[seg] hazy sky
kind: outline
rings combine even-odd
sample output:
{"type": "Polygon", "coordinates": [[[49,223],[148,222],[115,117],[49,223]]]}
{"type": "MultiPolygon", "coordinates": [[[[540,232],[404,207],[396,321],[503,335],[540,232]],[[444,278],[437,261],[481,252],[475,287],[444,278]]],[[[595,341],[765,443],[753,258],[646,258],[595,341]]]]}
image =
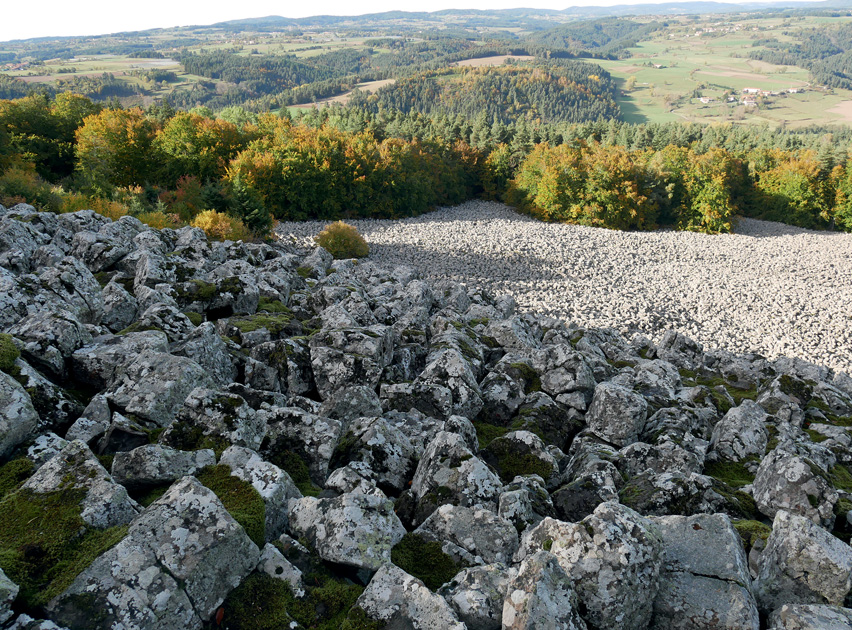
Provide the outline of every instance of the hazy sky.
{"type": "Polygon", "coordinates": [[[4,7],[0,11],[0,41],[46,36],[73,35],[91,35],[152,28],[194,24],[207,24],[225,20],[272,15],[291,17],[302,17],[325,14],[350,15],[402,9],[409,11],[430,11],[453,8],[501,9],[523,7],[563,9],[569,6],[628,4],[651,0],[365,0],[357,2],[339,0],[299,1],[242,0],[227,2],[204,2],[177,0],[114,1],[92,0],[3,0],[4,7]]]}

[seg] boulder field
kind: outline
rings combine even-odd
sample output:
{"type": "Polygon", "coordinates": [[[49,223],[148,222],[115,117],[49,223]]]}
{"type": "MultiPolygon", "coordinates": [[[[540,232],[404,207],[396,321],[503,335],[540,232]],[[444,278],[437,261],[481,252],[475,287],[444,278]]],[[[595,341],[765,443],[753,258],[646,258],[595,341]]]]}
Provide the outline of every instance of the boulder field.
{"type": "Polygon", "coordinates": [[[425,283],[411,267],[382,268],[369,260],[334,260],[327,251],[284,241],[270,243],[210,242],[199,229],[154,230],[128,216],[114,222],[88,210],[59,216],[21,205],[0,209],[0,629],[271,629],[670,630],[852,630],[852,470],[852,377],[805,361],[710,349],[674,331],[657,340],[579,326],[518,310],[513,299],[454,282],[425,283]]]}

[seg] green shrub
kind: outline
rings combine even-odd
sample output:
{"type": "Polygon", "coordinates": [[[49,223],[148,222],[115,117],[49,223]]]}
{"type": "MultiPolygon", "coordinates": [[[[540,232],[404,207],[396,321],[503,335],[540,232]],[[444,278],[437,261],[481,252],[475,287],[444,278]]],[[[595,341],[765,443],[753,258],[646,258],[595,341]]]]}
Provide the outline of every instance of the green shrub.
{"type": "Polygon", "coordinates": [[[0,333],[0,371],[9,372],[13,367],[20,354],[20,352],[9,334],[0,333]]]}
{"type": "Polygon", "coordinates": [[[356,228],[341,221],[337,221],[326,226],[315,238],[316,243],[327,250],[336,259],[362,258],[369,254],[369,246],[362,236],[358,232],[356,228]]]}

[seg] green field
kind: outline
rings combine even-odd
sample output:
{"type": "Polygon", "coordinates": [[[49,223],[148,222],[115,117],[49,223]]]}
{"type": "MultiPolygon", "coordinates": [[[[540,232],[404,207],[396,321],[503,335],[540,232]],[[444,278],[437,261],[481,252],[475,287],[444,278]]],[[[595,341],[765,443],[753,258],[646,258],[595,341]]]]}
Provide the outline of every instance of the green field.
{"type": "MultiPolygon", "coordinates": [[[[626,121],[634,123],[680,121],[709,123],[734,122],[798,126],[829,123],[852,122],[852,92],[845,90],[818,90],[809,85],[808,71],[794,66],[780,66],[746,58],[755,40],[763,38],[796,39],[782,33],[791,31],[791,24],[780,19],[757,19],[720,21],[707,19],[698,21],[686,20],[668,29],[658,37],[629,49],[630,58],[615,61],[603,60],[598,62],[616,78],[623,93],[619,100],[626,121]],[[727,103],[728,94],[740,98],[743,88],[754,88],[781,94],[763,98],[757,106],[747,108],[738,102],[727,103]],[[701,103],[698,96],[712,98],[715,102],[701,103]],[[792,88],[804,91],[797,94],[785,93],[792,88]],[[635,83],[629,90],[628,82],[635,83]]],[[[826,18],[809,17],[796,22],[795,29],[812,27],[825,22],[826,18]]],[[[831,18],[835,24],[848,18],[831,18]]]]}

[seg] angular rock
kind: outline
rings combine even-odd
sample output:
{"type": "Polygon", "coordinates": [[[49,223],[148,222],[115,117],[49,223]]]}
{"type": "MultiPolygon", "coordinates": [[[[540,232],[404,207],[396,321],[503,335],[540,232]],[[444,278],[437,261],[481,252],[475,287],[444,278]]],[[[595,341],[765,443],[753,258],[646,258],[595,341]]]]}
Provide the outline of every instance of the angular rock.
{"type": "Polygon", "coordinates": [[[188,475],[195,475],[204,467],[217,464],[214,452],[209,449],[194,451],[180,451],[157,444],[148,444],[129,451],[115,453],[111,472],[115,481],[127,487],[134,488],[157,485],[174,481],[188,475]]]}
{"type": "Polygon", "coordinates": [[[436,510],[414,531],[426,540],[439,542],[448,541],[470,553],[478,563],[509,563],[518,547],[518,534],[511,522],[483,509],[449,505],[443,505],[436,510]]]}
{"type": "Polygon", "coordinates": [[[73,628],[92,628],[91,609],[99,610],[97,628],[123,627],[144,629],[179,628],[200,629],[203,621],[209,620],[227,595],[258,563],[260,552],[242,528],[224,508],[216,496],[192,477],[184,477],[131,523],[127,536],[115,546],[100,556],[76,578],[69,588],[47,605],[52,618],[73,628]]]}
{"type": "Polygon", "coordinates": [[[302,579],[302,572],[288,560],[284,556],[274,545],[267,543],[262,550],[257,568],[258,571],[280,580],[287,582],[295,597],[302,598],[305,594],[304,585],[302,579]]]}
{"type": "Polygon", "coordinates": [[[392,331],[389,327],[378,325],[370,327],[329,330],[323,330],[310,339],[311,361],[318,391],[323,399],[327,398],[336,390],[347,385],[367,385],[373,387],[377,386],[383,370],[391,362],[393,354],[393,340],[392,331]]]}
{"type": "Polygon", "coordinates": [[[223,387],[236,381],[238,374],[238,369],[232,357],[226,344],[216,331],[215,325],[210,322],[204,322],[187,335],[183,340],[172,349],[172,354],[189,358],[204,368],[209,376],[217,386],[223,387]]]}
{"type": "Polygon", "coordinates": [[[242,397],[228,392],[202,387],[198,387],[189,392],[177,414],[176,421],[161,435],[161,442],[172,445],[178,448],[188,447],[203,436],[217,438],[228,443],[255,449],[259,448],[266,434],[266,426],[263,418],[248,405],[242,397]]]}
{"type": "Polygon", "coordinates": [[[107,335],[95,338],[92,344],[79,349],[72,356],[72,373],[75,379],[98,391],[112,387],[123,375],[127,368],[141,355],[146,352],[168,353],[168,340],[163,332],[154,330],[117,335],[107,335]]]}
{"type": "Polygon", "coordinates": [[[491,441],[480,453],[482,460],[496,470],[504,482],[508,483],[518,475],[536,474],[540,476],[549,488],[558,484],[559,476],[559,465],[553,456],[546,450],[544,442],[536,435],[527,431],[514,431],[491,441]]]}
{"type": "Polygon", "coordinates": [[[104,434],[110,427],[112,415],[107,398],[99,394],[93,397],[81,415],[68,430],[65,438],[70,441],[79,440],[91,445],[94,440],[104,434]]]}
{"type": "Polygon", "coordinates": [[[116,483],[85,444],[77,440],[70,443],[41,467],[21,487],[39,494],[60,491],[81,490],[86,492],[81,502],[81,519],[93,527],[103,529],[128,523],[136,516],[140,509],[139,505],[129,497],[125,488],[116,483]]]}
{"type": "Polygon", "coordinates": [[[730,409],[722,419],[713,429],[711,440],[711,449],[720,457],[728,460],[740,462],[749,457],[756,456],[761,457],[765,454],[768,438],[768,434],[765,424],[768,415],[758,404],[747,399],[742,401],[740,406],[730,409]]]}
{"type": "Polygon", "coordinates": [[[87,329],[70,313],[61,311],[43,311],[21,321],[10,329],[9,333],[23,342],[21,352],[26,360],[59,381],[64,381],[67,375],[66,362],[74,351],[91,342],[92,338],[87,329]]]}
{"type": "Polygon", "coordinates": [[[733,630],[759,630],[760,624],[757,606],[752,591],[747,559],[739,536],[726,515],[718,514],[704,514],[693,516],[669,516],[652,519],[658,525],[663,541],[663,569],[660,575],[660,589],[654,602],[654,615],[651,627],[662,630],[666,628],[708,630],[724,627],[733,630]]]}
{"type": "Polygon", "coordinates": [[[647,416],[647,403],[641,395],[635,393],[624,387],[608,383],[600,383],[596,388],[592,401],[586,416],[586,421],[590,431],[604,440],[620,448],[637,441],[643,429],[647,416]]]}
{"type": "Polygon", "coordinates": [[[491,564],[463,569],[451,581],[443,586],[438,592],[450,605],[469,630],[500,630],[503,611],[503,603],[509,583],[517,574],[517,570],[502,564],[491,564]]]}
{"type": "Polygon", "coordinates": [[[833,536],[805,517],[782,510],[777,512],[773,524],[773,528],[759,562],[759,573],[754,585],[759,607],[768,613],[785,604],[826,604],[842,606],[852,586],[852,548],[833,536]]]}
{"type": "Polygon", "coordinates": [[[552,553],[542,550],[525,558],[521,564],[517,576],[509,583],[503,607],[502,618],[502,630],[586,630],[586,624],[578,612],[578,597],[572,587],[572,581],[552,553]]]}
{"type": "Polygon", "coordinates": [[[137,357],[126,369],[120,381],[109,390],[107,397],[114,404],[123,409],[128,414],[132,414],[158,427],[165,427],[171,424],[184,403],[195,388],[202,387],[210,383],[209,377],[204,369],[192,360],[159,352],[147,351],[137,357]]]}
{"type": "Polygon", "coordinates": [[[388,562],[379,569],[356,602],[357,606],[364,610],[369,618],[385,623],[387,627],[413,628],[415,630],[465,630],[465,625],[460,622],[444,598],[432,592],[420,581],[388,562]]]}
{"type": "Polygon", "coordinates": [[[346,433],[341,437],[330,463],[330,468],[334,469],[352,462],[358,462],[369,471],[370,478],[381,487],[390,487],[399,492],[405,488],[414,471],[414,449],[407,437],[398,429],[393,427],[385,418],[360,418],[351,423],[346,433]]]}
{"type": "Polygon", "coordinates": [[[470,418],[476,418],[483,406],[481,394],[478,383],[470,364],[461,353],[454,349],[448,349],[440,352],[429,363],[414,383],[431,383],[438,384],[449,389],[452,394],[453,406],[453,413],[470,418]]]}
{"type": "Polygon", "coordinates": [[[27,393],[17,381],[4,372],[0,371],[0,460],[6,459],[15,447],[28,440],[37,429],[39,418],[27,393]]]}
{"type": "Polygon", "coordinates": [[[394,504],[383,495],[350,493],[331,499],[302,498],[291,502],[289,515],[291,531],[296,535],[305,537],[324,560],[375,571],[390,561],[391,549],[405,536],[405,529],[393,510],[394,504]]]}
{"type": "Polygon", "coordinates": [[[267,439],[263,444],[261,451],[269,460],[274,462],[276,458],[288,451],[296,454],[306,460],[313,482],[322,485],[328,476],[330,462],[340,439],[342,430],[342,423],[338,420],[322,417],[295,407],[274,407],[258,411],[258,418],[268,429],[267,439]]]}
{"type": "Polygon", "coordinates": [[[820,605],[792,604],[783,606],[771,614],[769,618],[769,630],[852,630],[852,609],[836,606],[820,605]]]}
{"type": "Polygon", "coordinates": [[[114,279],[105,286],[102,292],[104,303],[104,312],[101,323],[115,333],[123,330],[132,324],[137,317],[139,305],[135,296],[131,294],[120,284],[114,279]]]}
{"type": "Polygon", "coordinates": [[[543,548],[551,551],[574,582],[574,587],[585,610],[583,617],[591,627],[624,630],[647,627],[651,619],[653,603],[659,588],[659,574],[662,563],[662,541],[654,523],[630,509],[617,503],[607,502],[598,506],[592,514],[578,523],[566,523],[547,518],[536,527],[524,534],[516,559],[521,560],[543,548]]]}
{"type": "Polygon", "coordinates": [[[762,460],[755,477],[753,495],[758,508],[765,516],[774,517],[781,510],[787,510],[803,515],[817,523],[831,526],[834,521],[834,506],[838,499],[838,494],[827,479],[826,473],[813,461],[777,447],[762,460]]]}
{"type": "Polygon", "coordinates": [[[11,605],[17,596],[20,588],[6,576],[4,572],[0,568],[0,625],[9,620],[14,614],[11,609],[11,605]]]}

